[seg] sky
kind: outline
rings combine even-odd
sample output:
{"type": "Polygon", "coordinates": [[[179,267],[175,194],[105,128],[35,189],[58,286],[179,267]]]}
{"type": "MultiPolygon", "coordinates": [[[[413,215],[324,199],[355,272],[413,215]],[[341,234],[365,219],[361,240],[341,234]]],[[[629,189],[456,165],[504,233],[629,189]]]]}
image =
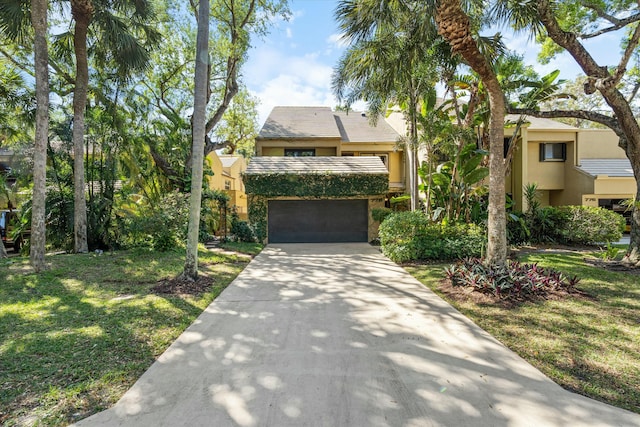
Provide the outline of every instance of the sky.
{"type": "MultiPolygon", "coordinates": [[[[249,53],[249,58],[243,70],[243,78],[251,93],[259,99],[259,125],[262,126],[273,106],[322,106],[335,107],[338,103],[331,90],[331,76],[335,65],[346,48],[333,16],[338,0],[290,0],[291,18],[287,21],[279,20],[275,22],[269,34],[262,39],[253,40],[253,47],[249,53]]],[[[541,76],[557,69],[561,70],[560,78],[574,79],[580,72],[574,60],[566,54],[557,58],[547,65],[541,65],[536,62],[538,48],[528,40],[528,36],[508,34],[503,28],[504,40],[508,48],[524,56],[525,62],[533,66],[541,76]]],[[[588,46],[595,54],[596,59],[603,64],[611,65],[617,62],[619,53],[617,37],[614,33],[601,39],[589,42],[588,46]]],[[[354,110],[361,110],[366,107],[363,103],[354,104],[354,110]]]]}

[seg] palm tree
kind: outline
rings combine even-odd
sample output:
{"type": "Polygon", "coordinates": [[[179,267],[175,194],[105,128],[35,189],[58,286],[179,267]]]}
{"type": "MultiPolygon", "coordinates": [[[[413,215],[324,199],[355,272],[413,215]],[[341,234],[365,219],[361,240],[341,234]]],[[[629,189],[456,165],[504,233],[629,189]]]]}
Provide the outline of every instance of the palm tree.
{"type": "Polygon", "coordinates": [[[31,263],[36,272],[42,271],[45,267],[45,245],[46,241],[45,210],[46,188],[46,166],[49,118],[49,93],[48,70],[47,21],[48,0],[31,0],[31,20],[34,32],[35,73],[36,89],[36,127],[33,174],[34,180],[32,203],[31,234],[30,243],[30,257],[31,263]]]}
{"type": "Polygon", "coordinates": [[[407,117],[409,130],[405,145],[409,169],[409,189],[412,210],[418,209],[417,155],[418,141],[418,109],[423,97],[434,87],[437,78],[431,50],[437,37],[435,28],[425,16],[427,6],[417,2],[387,2],[342,0],[334,13],[345,38],[353,42],[340,60],[333,74],[333,89],[340,101],[348,104],[359,99],[366,101],[372,121],[385,113],[389,102],[401,106],[407,117]]]}
{"type": "Polygon", "coordinates": [[[207,89],[209,85],[207,69],[209,56],[208,50],[209,32],[209,0],[200,0],[198,11],[198,26],[195,59],[196,63],[194,81],[195,85],[194,94],[193,130],[192,171],[190,205],[186,257],[184,270],[182,276],[193,281],[198,277],[198,258],[197,254],[201,204],[204,154],[204,148],[206,132],[207,89]]]}
{"type": "Polygon", "coordinates": [[[33,169],[34,181],[32,209],[32,218],[30,254],[31,263],[36,272],[42,271],[45,267],[44,255],[45,249],[45,199],[46,177],[46,151],[48,136],[48,124],[49,94],[48,71],[47,20],[48,0],[31,0],[31,2],[18,2],[14,0],[1,0],[0,5],[0,31],[13,41],[24,42],[29,38],[30,23],[34,32],[33,39],[35,61],[36,105],[36,129],[34,153],[34,165],[33,169]]]}
{"type": "Polygon", "coordinates": [[[495,72],[490,62],[482,53],[473,37],[474,34],[469,16],[463,11],[460,0],[440,0],[437,6],[435,17],[439,32],[450,44],[453,52],[460,55],[467,63],[480,77],[489,96],[490,108],[489,137],[490,144],[489,151],[489,199],[488,242],[486,258],[487,263],[503,264],[506,262],[507,250],[505,198],[505,163],[503,151],[504,137],[505,97],[495,72]]]}
{"type": "Polygon", "coordinates": [[[74,165],[74,251],[78,253],[88,252],[84,161],[85,131],[85,114],[89,84],[88,49],[89,30],[92,23],[99,41],[96,45],[97,56],[113,56],[122,77],[135,70],[140,70],[146,67],[149,56],[147,49],[158,41],[159,36],[148,23],[154,17],[154,10],[150,0],[141,0],[118,1],[114,0],[71,0],[71,14],[75,23],[73,32],[74,52],[76,63],[76,71],[73,101],[74,120],[73,125],[74,165]],[[143,46],[143,39],[147,42],[147,46],[143,46]]]}

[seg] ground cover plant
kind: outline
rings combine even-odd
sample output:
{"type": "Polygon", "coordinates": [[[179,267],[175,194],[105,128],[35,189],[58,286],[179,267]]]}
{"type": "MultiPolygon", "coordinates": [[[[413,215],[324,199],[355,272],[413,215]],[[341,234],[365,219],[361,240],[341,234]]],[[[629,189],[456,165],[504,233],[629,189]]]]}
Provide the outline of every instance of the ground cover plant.
{"type": "Polygon", "coordinates": [[[446,284],[444,269],[450,264],[407,265],[405,269],[484,329],[564,388],[616,406],[640,413],[640,288],[637,273],[609,271],[586,263],[584,253],[534,253],[522,255],[521,261],[560,271],[567,277],[579,276],[581,280],[576,287],[580,292],[569,294],[552,294],[548,297],[514,303],[485,293],[465,291],[463,287],[454,288],[446,284]]]}
{"type": "Polygon", "coordinates": [[[33,425],[65,425],[111,406],[169,345],[233,279],[245,266],[250,257],[222,252],[200,251],[201,276],[195,284],[187,285],[174,279],[183,268],[184,251],[157,252],[145,248],[129,251],[49,256],[47,260],[51,269],[38,275],[33,273],[25,257],[0,260],[0,387],[0,424],[4,426],[33,425]]]}
{"type": "Polygon", "coordinates": [[[559,271],[551,268],[544,268],[536,263],[521,263],[515,260],[508,260],[504,265],[488,265],[480,258],[465,258],[445,268],[446,277],[454,287],[466,287],[473,291],[488,293],[500,298],[515,299],[526,297],[544,296],[550,292],[561,291],[571,292],[575,290],[575,286],[579,281],[578,276],[568,277],[559,271]]]}

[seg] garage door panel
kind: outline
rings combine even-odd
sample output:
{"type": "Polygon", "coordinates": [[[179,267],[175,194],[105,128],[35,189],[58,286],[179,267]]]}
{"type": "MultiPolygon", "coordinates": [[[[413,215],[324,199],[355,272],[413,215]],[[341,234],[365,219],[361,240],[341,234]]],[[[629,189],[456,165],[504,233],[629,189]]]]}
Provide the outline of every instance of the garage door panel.
{"type": "Polygon", "coordinates": [[[268,226],[269,242],[274,243],[332,242],[366,242],[368,238],[368,200],[276,200],[268,203],[268,226]]]}

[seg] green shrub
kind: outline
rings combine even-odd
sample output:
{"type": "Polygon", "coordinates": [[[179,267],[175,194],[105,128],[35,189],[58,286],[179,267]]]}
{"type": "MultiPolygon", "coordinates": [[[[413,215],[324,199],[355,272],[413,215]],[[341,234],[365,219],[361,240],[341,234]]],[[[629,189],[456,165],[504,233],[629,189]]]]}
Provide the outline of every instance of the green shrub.
{"type": "Polygon", "coordinates": [[[445,269],[446,276],[451,282],[453,286],[465,286],[477,291],[493,294],[502,298],[520,297],[529,294],[543,294],[551,290],[564,289],[572,289],[580,280],[576,277],[569,278],[554,269],[545,269],[535,264],[522,264],[516,261],[509,260],[503,265],[487,265],[479,258],[467,258],[445,269]]]}
{"type": "Polygon", "coordinates": [[[381,223],[383,222],[385,218],[393,212],[394,211],[389,208],[376,208],[372,209],[371,214],[373,220],[381,223]]]}
{"type": "Polygon", "coordinates": [[[555,207],[544,207],[527,212],[524,216],[526,226],[530,234],[528,241],[532,243],[553,243],[562,241],[558,234],[558,230],[562,228],[564,215],[555,207]]]}
{"type": "Polygon", "coordinates": [[[526,221],[524,214],[517,212],[507,212],[507,240],[509,244],[518,245],[524,244],[530,241],[530,236],[531,234],[526,221]]]}
{"type": "Polygon", "coordinates": [[[622,216],[610,210],[598,207],[578,206],[564,206],[557,208],[558,216],[555,229],[559,239],[564,242],[570,244],[589,245],[604,244],[617,241],[622,237],[625,225],[625,221],[622,216]]]}
{"type": "Polygon", "coordinates": [[[395,262],[403,262],[421,259],[456,259],[471,256],[480,256],[486,240],[484,229],[474,224],[462,224],[444,225],[432,222],[421,212],[399,212],[390,214],[381,225],[379,234],[383,253],[395,262]]]}
{"type": "Polygon", "coordinates": [[[252,229],[249,224],[245,221],[240,220],[236,211],[235,208],[232,212],[231,229],[231,233],[234,237],[235,241],[240,242],[255,242],[255,235],[252,229]]]}
{"type": "Polygon", "coordinates": [[[170,228],[166,228],[162,230],[157,234],[153,236],[152,242],[152,246],[154,250],[161,252],[166,252],[171,250],[175,248],[177,244],[175,233],[170,228]]]}

